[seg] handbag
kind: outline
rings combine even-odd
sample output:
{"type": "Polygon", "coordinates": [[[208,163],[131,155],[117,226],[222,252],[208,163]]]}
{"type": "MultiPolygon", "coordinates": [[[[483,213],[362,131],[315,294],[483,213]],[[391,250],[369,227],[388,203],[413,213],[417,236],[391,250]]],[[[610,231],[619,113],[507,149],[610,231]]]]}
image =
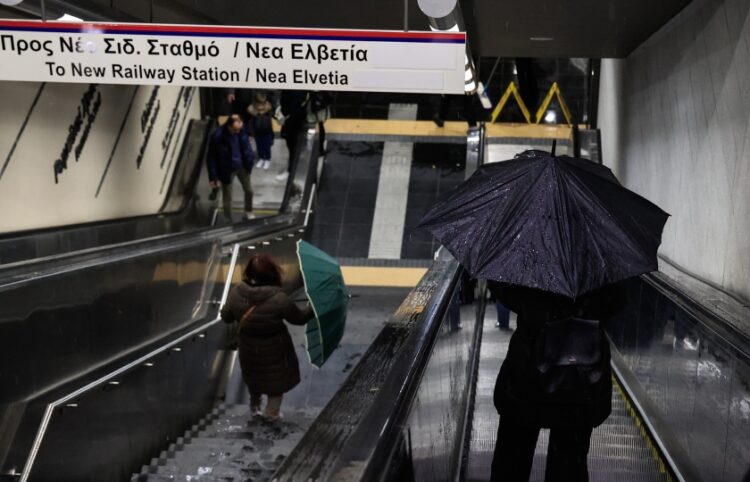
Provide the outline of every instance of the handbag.
{"type": "Polygon", "coordinates": [[[604,373],[602,350],[603,337],[599,321],[574,317],[569,317],[548,322],[543,325],[536,349],[536,368],[540,376],[543,391],[549,395],[564,393],[576,393],[583,394],[593,387],[601,378],[604,373]]]}
{"type": "Polygon", "coordinates": [[[249,307],[240,319],[239,322],[233,323],[230,326],[230,340],[227,347],[230,350],[237,350],[239,345],[239,334],[242,328],[249,319],[257,305],[252,305],[254,306],[249,307]]]}

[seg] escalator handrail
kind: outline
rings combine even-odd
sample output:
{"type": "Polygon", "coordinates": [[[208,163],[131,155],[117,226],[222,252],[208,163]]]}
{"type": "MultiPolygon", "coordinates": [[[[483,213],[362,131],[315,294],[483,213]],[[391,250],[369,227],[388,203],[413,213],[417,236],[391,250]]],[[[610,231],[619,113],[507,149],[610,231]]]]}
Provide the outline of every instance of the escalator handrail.
{"type": "Polygon", "coordinates": [[[336,480],[337,474],[347,480],[362,480],[373,470],[379,470],[393,456],[392,452],[401,433],[401,426],[408,414],[440,329],[442,318],[457,281],[460,267],[455,259],[446,254],[436,261],[386,324],[349,376],[275,474],[273,479],[280,482],[309,479],[301,471],[318,480],[336,480]],[[357,466],[357,475],[350,469],[357,466]]]}
{"type": "MultiPolygon", "coordinates": [[[[208,240],[224,239],[240,227],[260,228],[253,236],[263,235],[280,229],[285,226],[290,227],[302,223],[306,226],[309,215],[285,210],[276,215],[254,221],[245,227],[247,223],[217,228],[209,226],[186,233],[182,232],[172,233],[147,238],[101,246],[29,260],[0,265],[0,289],[32,280],[35,281],[43,277],[65,273],[121,259],[129,259],[137,256],[164,250],[170,250],[185,247],[208,240]],[[106,252],[111,254],[103,257],[106,252]]],[[[297,149],[296,156],[309,153],[310,157],[307,168],[305,189],[302,195],[302,205],[308,204],[308,213],[311,203],[309,198],[314,194],[313,186],[316,182],[317,164],[318,158],[304,149],[297,149]]],[[[286,189],[283,204],[288,207],[289,189],[286,189]]],[[[295,180],[290,175],[290,184],[295,180]]]]}
{"type": "MultiPolygon", "coordinates": [[[[43,417],[38,429],[28,456],[18,482],[27,482],[34,465],[37,456],[55,409],[60,406],[112,381],[116,378],[136,367],[142,365],[157,356],[166,352],[186,340],[198,335],[220,322],[222,318],[218,314],[215,318],[171,341],[128,363],[114,370],[84,386],[48,404],[45,409],[43,417]]],[[[240,243],[234,243],[228,271],[219,305],[219,313],[225,303],[231,288],[235,269],[241,247],[240,243]]]]}
{"type": "MultiPolygon", "coordinates": [[[[273,233],[296,224],[296,219],[290,219],[288,215],[281,215],[272,217],[281,222],[265,222],[247,226],[241,225],[231,226],[210,230],[201,230],[188,233],[178,233],[104,247],[88,250],[84,253],[78,252],[75,256],[86,258],[82,260],[71,260],[71,263],[60,266],[54,263],[60,259],[47,260],[51,266],[35,268],[31,271],[16,275],[11,275],[0,280],[0,291],[16,287],[27,282],[37,282],[42,279],[69,273],[119,261],[128,260],[161,252],[166,252],[186,248],[217,239],[223,239],[232,235],[238,226],[242,226],[241,238],[257,237],[273,233]],[[104,256],[99,251],[104,250],[119,252],[104,256]]],[[[1,274],[6,274],[0,269],[1,274]]]]}
{"type": "Polygon", "coordinates": [[[691,319],[702,328],[704,332],[724,346],[732,349],[737,356],[746,360],[750,359],[750,333],[744,331],[734,324],[723,318],[716,311],[712,310],[679,286],[678,282],[673,281],[666,275],[661,272],[657,272],[644,275],[640,278],[646,283],[671,300],[679,307],[690,315],[691,319]]]}
{"type": "Polygon", "coordinates": [[[348,471],[355,465],[360,467],[360,480],[380,479],[377,472],[384,476],[392,460],[411,408],[427,365],[460,274],[462,267],[453,259],[443,281],[426,304],[420,328],[417,332],[412,346],[408,346],[398,354],[399,361],[395,365],[395,369],[388,376],[371,409],[364,416],[357,429],[348,440],[346,449],[342,452],[337,463],[338,469],[348,471]]]}

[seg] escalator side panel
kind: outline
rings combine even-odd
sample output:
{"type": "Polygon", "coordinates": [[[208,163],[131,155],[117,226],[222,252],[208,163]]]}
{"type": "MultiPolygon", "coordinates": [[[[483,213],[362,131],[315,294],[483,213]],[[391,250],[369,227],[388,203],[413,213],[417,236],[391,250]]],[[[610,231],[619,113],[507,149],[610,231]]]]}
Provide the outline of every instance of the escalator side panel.
{"type": "Polygon", "coordinates": [[[170,191],[160,212],[169,214],[151,215],[89,223],[30,232],[14,233],[0,236],[0,266],[40,258],[167,234],[205,226],[208,218],[196,219],[197,212],[191,209],[190,197],[195,186],[203,157],[201,147],[205,142],[209,120],[195,120],[191,122],[171,185],[164,187],[170,191]]]}
{"type": "Polygon", "coordinates": [[[86,394],[71,405],[56,411],[40,449],[30,480],[41,481],[127,480],[140,464],[145,464],[151,455],[158,452],[160,448],[173,442],[188,429],[192,420],[197,420],[212,409],[221,373],[221,368],[225,354],[226,328],[216,324],[201,338],[197,337],[180,345],[180,351],[170,351],[152,360],[153,366],[140,366],[117,379],[117,385],[107,385],[86,394]]]}
{"type": "Polygon", "coordinates": [[[700,314],[656,286],[648,277],[627,282],[628,296],[627,310],[613,320],[608,331],[614,345],[622,356],[624,367],[632,373],[633,389],[644,399],[648,417],[657,420],[670,434],[669,439],[678,445],[672,450],[667,446],[667,452],[675,452],[678,466],[684,466],[687,472],[696,472],[705,481],[736,481],[750,473],[750,372],[749,355],[736,347],[736,340],[724,339],[711,329],[711,321],[702,320],[700,314]]]}

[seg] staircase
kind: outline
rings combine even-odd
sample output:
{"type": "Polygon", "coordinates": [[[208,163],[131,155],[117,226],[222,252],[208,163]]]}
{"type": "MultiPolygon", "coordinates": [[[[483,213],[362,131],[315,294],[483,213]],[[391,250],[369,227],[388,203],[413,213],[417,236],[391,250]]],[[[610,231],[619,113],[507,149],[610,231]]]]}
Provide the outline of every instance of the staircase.
{"type": "Polygon", "coordinates": [[[298,410],[286,414],[282,422],[268,423],[259,416],[251,417],[248,405],[221,405],[188,430],[156,458],[131,477],[131,482],[148,482],[175,481],[228,482],[232,481],[255,482],[269,481],[284,458],[299,441],[314,419],[314,414],[298,410]]]}

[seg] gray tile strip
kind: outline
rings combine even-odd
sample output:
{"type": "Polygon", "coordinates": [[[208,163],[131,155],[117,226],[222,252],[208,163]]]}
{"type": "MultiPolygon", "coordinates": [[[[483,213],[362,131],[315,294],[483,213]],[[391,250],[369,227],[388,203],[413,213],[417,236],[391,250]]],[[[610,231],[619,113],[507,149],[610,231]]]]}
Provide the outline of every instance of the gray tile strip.
{"type": "MultiPolygon", "coordinates": [[[[413,155],[413,142],[389,141],[385,142],[380,174],[369,249],[368,258],[400,259],[405,220],[410,173],[413,155]]],[[[417,104],[390,104],[389,119],[398,120],[416,120],[417,104]]]]}

